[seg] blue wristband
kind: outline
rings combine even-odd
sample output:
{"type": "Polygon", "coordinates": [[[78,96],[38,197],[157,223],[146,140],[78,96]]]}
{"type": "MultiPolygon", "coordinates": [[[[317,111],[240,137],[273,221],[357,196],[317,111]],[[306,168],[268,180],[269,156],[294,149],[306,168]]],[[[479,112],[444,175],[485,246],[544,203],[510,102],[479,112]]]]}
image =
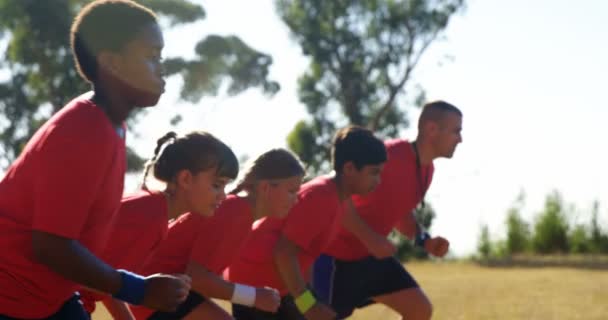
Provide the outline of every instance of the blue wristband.
{"type": "Polygon", "coordinates": [[[113,295],[114,299],[115,298],[126,302],[130,304],[137,305],[141,304],[144,298],[146,285],[146,281],[144,277],[131,272],[124,270],[120,269],[116,270],[121,274],[121,279],[122,281],[120,291],[113,295]]]}
{"type": "Polygon", "coordinates": [[[424,244],[426,241],[426,240],[430,239],[430,235],[426,232],[424,232],[416,235],[415,240],[415,245],[420,247],[424,248],[424,244]]]}

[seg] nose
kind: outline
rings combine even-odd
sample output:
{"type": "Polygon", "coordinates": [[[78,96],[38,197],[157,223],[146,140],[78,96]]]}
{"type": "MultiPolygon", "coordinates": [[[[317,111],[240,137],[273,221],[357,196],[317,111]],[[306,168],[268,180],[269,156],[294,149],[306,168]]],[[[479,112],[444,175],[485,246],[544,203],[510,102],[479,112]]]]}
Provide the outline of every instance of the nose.
{"type": "Polygon", "coordinates": [[[162,81],[164,86],[165,82],[165,79],[167,75],[166,68],[163,62],[162,64],[159,64],[156,70],[156,74],[162,81]]]}

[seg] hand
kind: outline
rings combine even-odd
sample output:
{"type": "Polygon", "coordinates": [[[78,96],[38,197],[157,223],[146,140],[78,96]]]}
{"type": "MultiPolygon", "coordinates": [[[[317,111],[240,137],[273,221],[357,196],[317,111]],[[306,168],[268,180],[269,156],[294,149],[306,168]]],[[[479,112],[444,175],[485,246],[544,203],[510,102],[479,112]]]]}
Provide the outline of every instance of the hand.
{"type": "Polygon", "coordinates": [[[395,254],[397,250],[395,246],[385,237],[378,236],[373,238],[367,245],[371,255],[378,259],[388,258],[395,254]]]}
{"type": "Polygon", "coordinates": [[[337,315],[334,310],[333,310],[328,306],[324,304],[317,302],[303,315],[308,320],[332,320],[336,319],[337,315]]]}
{"type": "Polygon", "coordinates": [[[442,237],[435,237],[433,238],[427,239],[424,243],[424,247],[427,252],[432,255],[440,258],[444,256],[448,252],[449,246],[449,241],[446,239],[442,237]]]}
{"type": "Polygon", "coordinates": [[[179,305],[185,301],[188,296],[191,286],[191,278],[185,275],[178,275],[178,276],[162,274],[155,274],[146,278],[146,290],[142,305],[152,309],[168,312],[175,311],[179,305]]]}
{"type": "Polygon", "coordinates": [[[265,311],[275,313],[280,305],[281,298],[279,292],[275,289],[266,287],[264,288],[256,288],[256,296],[254,306],[256,308],[265,311]]]}
{"type": "MultiPolygon", "coordinates": [[[[171,274],[172,276],[180,279],[184,281],[187,285],[191,287],[192,280],[190,276],[186,274],[171,274]]],[[[190,289],[189,287],[188,292],[190,289]]]]}

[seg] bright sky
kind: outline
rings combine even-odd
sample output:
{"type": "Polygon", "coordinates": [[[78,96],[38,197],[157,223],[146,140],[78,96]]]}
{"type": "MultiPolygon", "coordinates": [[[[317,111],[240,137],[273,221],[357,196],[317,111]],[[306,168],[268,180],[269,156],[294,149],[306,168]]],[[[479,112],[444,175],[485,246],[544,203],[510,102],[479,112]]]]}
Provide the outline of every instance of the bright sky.
{"type": "MultiPolygon", "coordinates": [[[[587,222],[592,201],[600,199],[603,226],[608,226],[608,171],[604,169],[608,159],[606,151],[608,108],[601,94],[608,72],[608,46],[604,40],[608,25],[608,2],[601,0],[552,0],[523,1],[470,0],[466,11],[453,19],[448,28],[445,39],[432,47],[415,72],[415,79],[426,89],[429,100],[442,99],[457,105],[464,113],[464,140],[452,160],[437,160],[435,177],[427,197],[437,213],[432,232],[450,239],[453,255],[474,253],[481,223],[488,224],[494,237],[504,236],[505,213],[521,190],[525,191],[527,199],[523,215],[529,222],[542,207],[544,198],[552,190],[559,190],[567,201],[577,207],[572,221],[587,222]]],[[[271,1],[224,0],[220,1],[201,1],[208,15],[205,21],[165,32],[165,56],[192,54],[195,42],[208,33],[237,35],[254,48],[272,55],[274,61],[270,76],[281,84],[282,90],[270,100],[254,89],[235,97],[206,98],[196,105],[178,103],[178,79],[171,79],[167,92],[157,107],[151,110],[137,130],[141,135],[135,148],[144,156],[151,154],[157,138],[170,129],[169,121],[175,113],[182,113],[184,120],[177,129],[180,133],[198,129],[210,131],[233,147],[237,154],[255,155],[273,147],[285,147],[285,136],[306,113],[296,95],[296,80],[306,68],[307,61],[276,15],[271,1]]],[[[407,130],[403,137],[415,138],[415,131],[407,130]]],[[[410,111],[413,122],[417,121],[417,111],[410,111]]],[[[133,190],[135,183],[131,179],[126,188],[133,190]]]]}

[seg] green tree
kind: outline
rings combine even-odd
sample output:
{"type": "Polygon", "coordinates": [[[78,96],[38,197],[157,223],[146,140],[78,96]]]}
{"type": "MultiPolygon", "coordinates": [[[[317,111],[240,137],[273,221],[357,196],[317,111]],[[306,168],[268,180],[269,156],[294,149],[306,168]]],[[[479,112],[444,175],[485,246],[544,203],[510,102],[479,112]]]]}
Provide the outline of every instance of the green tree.
{"type": "Polygon", "coordinates": [[[287,26],[295,40],[310,59],[309,69],[299,78],[299,97],[311,116],[310,120],[299,122],[288,136],[288,146],[310,165],[313,172],[326,171],[329,167],[329,142],[336,127],[351,124],[366,126],[384,136],[396,136],[400,130],[408,126],[405,108],[399,106],[421,104],[425,99],[421,89],[410,83],[414,69],[427,49],[443,32],[453,14],[464,6],[464,0],[336,0],[332,1],[316,0],[276,0],[277,13],[287,26]]]}
{"type": "Polygon", "coordinates": [[[590,225],[590,233],[591,251],[595,253],[608,253],[608,236],[602,229],[598,220],[599,218],[599,211],[600,205],[598,201],[595,201],[593,205],[591,222],[590,225]]]}
{"type": "Polygon", "coordinates": [[[528,250],[530,241],[530,233],[528,224],[523,219],[520,213],[525,201],[525,195],[522,191],[513,205],[508,211],[506,222],[507,228],[506,251],[507,249],[508,254],[513,254],[522,253],[528,250]]]}
{"type": "MultiPolygon", "coordinates": [[[[69,29],[74,16],[83,5],[89,2],[85,0],[0,0],[0,77],[0,168],[6,168],[18,155],[35,130],[74,96],[89,89],[88,85],[77,76],[69,46],[69,29]]],[[[169,57],[166,61],[168,74],[182,76],[184,85],[181,90],[181,98],[195,103],[204,95],[215,95],[222,84],[226,83],[227,94],[234,95],[250,87],[258,87],[271,95],[279,89],[278,84],[267,79],[268,69],[272,61],[271,56],[255,51],[235,36],[222,37],[211,35],[200,40],[195,47],[196,56],[190,60],[179,57],[169,57]]],[[[158,13],[163,24],[167,27],[199,21],[205,18],[205,11],[201,6],[186,0],[147,0],[146,4],[158,13]]],[[[131,167],[140,165],[140,158],[130,150],[128,158],[131,167]]],[[[138,118],[134,116],[129,123],[135,123],[138,118]]]]}
{"type": "Polygon", "coordinates": [[[506,220],[507,226],[507,231],[506,248],[509,254],[513,254],[522,253],[528,250],[529,246],[530,233],[528,224],[522,219],[520,215],[518,210],[514,209],[510,209],[506,220]]]}
{"type": "Polygon", "coordinates": [[[568,226],[567,215],[561,195],[556,191],[546,197],[544,210],[539,216],[534,227],[534,234],[532,244],[535,253],[547,254],[548,253],[565,253],[569,251],[568,234],[569,224],[568,226]]]}
{"type": "Polygon", "coordinates": [[[481,226],[477,249],[478,256],[483,259],[486,259],[490,257],[492,252],[492,244],[491,240],[488,226],[485,224],[481,226]]]}
{"type": "Polygon", "coordinates": [[[569,235],[569,247],[571,253],[590,253],[592,250],[592,243],[588,234],[587,228],[583,225],[579,225],[574,226],[574,227],[569,235]]]}

